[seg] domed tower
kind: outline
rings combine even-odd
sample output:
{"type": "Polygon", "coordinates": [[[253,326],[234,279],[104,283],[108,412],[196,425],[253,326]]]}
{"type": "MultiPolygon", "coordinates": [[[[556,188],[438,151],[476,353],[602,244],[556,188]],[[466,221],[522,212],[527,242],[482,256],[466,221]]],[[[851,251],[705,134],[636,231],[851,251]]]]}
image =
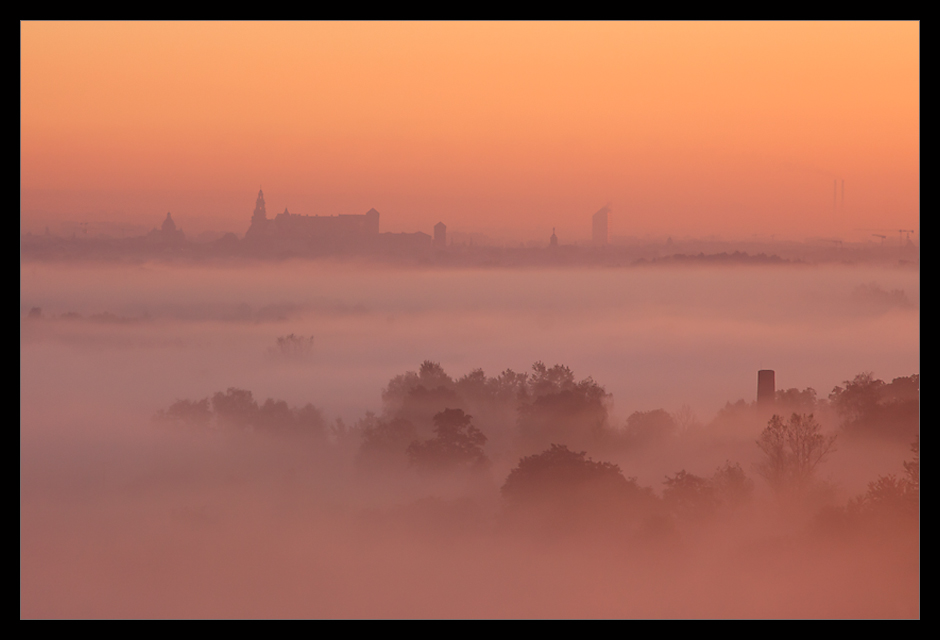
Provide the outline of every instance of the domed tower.
{"type": "Polygon", "coordinates": [[[172,219],[169,211],[165,220],[162,225],[161,229],[164,234],[169,236],[175,233],[177,229],[174,221],[172,219]]]}
{"type": "Polygon", "coordinates": [[[169,243],[177,243],[183,241],[184,237],[182,229],[178,229],[169,212],[168,212],[159,232],[155,230],[153,232],[160,242],[169,243]]]}

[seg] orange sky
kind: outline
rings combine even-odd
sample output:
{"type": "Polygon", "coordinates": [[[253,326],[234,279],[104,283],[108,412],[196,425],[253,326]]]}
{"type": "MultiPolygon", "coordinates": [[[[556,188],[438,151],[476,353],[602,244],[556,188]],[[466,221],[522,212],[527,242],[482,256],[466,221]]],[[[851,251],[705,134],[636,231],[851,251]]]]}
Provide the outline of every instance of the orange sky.
{"type": "Polygon", "coordinates": [[[857,228],[919,228],[919,24],[910,22],[870,23],[39,23],[21,23],[21,208],[24,232],[54,220],[113,220],[156,226],[169,209],[186,232],[216,229],[245,233],[259,184],[264,187],[270,213],[361,213],[374,206],[382,213],[382,231],[426,231],[441,219],[452,229],[522,239],[547,237],[556,226],[562,242],[588,239],[591,213],[611,201],[611,235],[865,237],[857,228]],[[833,212],[833,179],[846,180],[844,212],[833,212]]]}

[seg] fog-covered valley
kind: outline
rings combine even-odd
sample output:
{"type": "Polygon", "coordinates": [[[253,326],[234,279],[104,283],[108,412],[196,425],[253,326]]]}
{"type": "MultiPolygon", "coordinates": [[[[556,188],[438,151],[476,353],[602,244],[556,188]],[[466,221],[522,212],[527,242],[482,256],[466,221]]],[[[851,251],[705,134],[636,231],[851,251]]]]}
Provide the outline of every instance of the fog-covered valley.
{"type": "Polygon", "coordinates": [[[912,471],[919,420],[919,273],[916,269],[813,265],[486,270],[391,269],[302,261],[274,264],[175,266],[24,263],[21,268],[21,613],[22,617],[913,617],[919,616],[919,485],[912,471]],[[799,431],[819,457],[798,478],[773,469],[768,427],[774,414],[788,435],[799,431]],[[755,403],[758,369],[775,370],[777,395],[771,406],[755,403]]]}

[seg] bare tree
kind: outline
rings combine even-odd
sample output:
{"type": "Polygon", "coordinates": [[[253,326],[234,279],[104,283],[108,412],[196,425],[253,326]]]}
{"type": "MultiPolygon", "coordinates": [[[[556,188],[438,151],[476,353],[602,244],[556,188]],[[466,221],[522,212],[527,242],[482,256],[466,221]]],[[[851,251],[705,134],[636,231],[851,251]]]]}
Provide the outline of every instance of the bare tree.
{"type": "Polygon", "coordinates": [[[766,456],[757,466],[757,472],[764,477],[773,489],[778,492],[789,490],[801,491],[809,487],[814,477],[815,470],[835,449],[836,435],[823,435],[819,424],[812,415],[793,413],[786,423],[778,414],[773,416],[757,441],[757,445],[766,456]]]}
{"type": "Polygon", "coordinates": [[[314,336],[305,337],[296,335],[292,333],[289,335],[278,337],[276,343],[276,347],[269,348],[269,353],[273,356],[296,360],[302,360],[307,358],[312,354],[314,341],[314,336]]]}
{"type": "Polygon", "coordinates": [[[699,428],[701,424],[689,404],[683,404],[680,409],[671,415],[677,427],[678,433],[684,434],[694,429],[699,428]]]}

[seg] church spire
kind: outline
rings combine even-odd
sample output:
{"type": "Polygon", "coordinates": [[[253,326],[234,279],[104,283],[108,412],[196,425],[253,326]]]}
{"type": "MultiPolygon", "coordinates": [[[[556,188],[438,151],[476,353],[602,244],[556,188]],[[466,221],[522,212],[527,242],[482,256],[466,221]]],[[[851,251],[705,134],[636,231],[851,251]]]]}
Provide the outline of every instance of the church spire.
{"type": "Polygon", "coordinates": [[[253,220],[258,219],[266,219],[266,210],[263,192],[259,186],[259,193],[256,202],[256,206],[253,215],[253,220]]]}

